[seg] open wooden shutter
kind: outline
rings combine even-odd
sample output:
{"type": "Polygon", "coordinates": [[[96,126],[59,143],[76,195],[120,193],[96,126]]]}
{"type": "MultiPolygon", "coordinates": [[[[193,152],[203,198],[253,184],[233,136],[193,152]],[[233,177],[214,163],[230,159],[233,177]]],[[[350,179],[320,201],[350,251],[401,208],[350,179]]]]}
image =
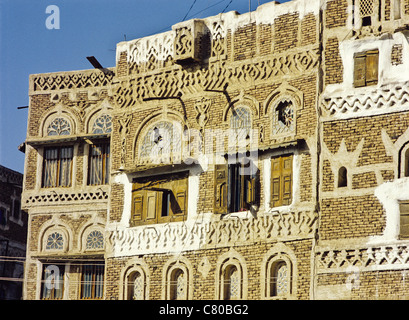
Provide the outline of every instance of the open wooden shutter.
{"type": "Polygon", "coordinates": [[[133,195],[133,205],[131,219],[131,226],[137,225],[138,224],[142,221],[143,209],[143,194],[141,193],[135,192],[133,195]]]}
{"type": "Polygon", "coordinates": [[[354,58],[354,86],[357,87],[361,87],[366,85],[366,80],[365,82],[366,76],[366,58],[365,54],[356,54],[354,58]]]}
{"type": "Polygon", "coordinates": [[[180,212],[176,213],[178,214],[185,215],[186,211],[186,191],[181,191],[183,192],[178,192],[176,195],[176,199],[180,209],[180,212]]]}
{"type": "Polygon", "coordinates": [[[276,207],[281,205],[281,188],[280,188],[282,176],[281,178],[281,158],[277,157],[278,158],[272,158],[271,161],[271,207],[276,207]]]}
{"type": "Polygon", "coordinates": [[[227,163],[222,165],[215,165],[214,190],[215,195],[214,206],[214,212],[218,214],[227,213],[227,206],[228,202],[227,199],[228,177],[228,167],[227,163]]]}
{"type": "Polygon", "coordinates": [[[282,162],[282,205],[288,205],[291,203],[292,199],[292,156],[287,156],[289,157],[285,157],[281,158],[282,162]]]}
{"type": "Polygon", "coordinates": [[[375,51],[368,51],[366,54],[366,85],[370,85],[377,84],[378,80],[378,66],[379,54],[378,50],[373,50],[375,51]]]}
{"type": "Polygon", "coordinates": [[[154,191],[149,191],[148,190],[147,195],[146,216],[146,222],[155,222],[157,209],[157,195],[158,193],[154,191]]]}
{"type": "Polygon", "coordinates": [[[251,205],[255,203],[256,197],[255,198],[256,179],[253,177],[247,176],[246,179],[246,201],[247,205],[251,205]]]}

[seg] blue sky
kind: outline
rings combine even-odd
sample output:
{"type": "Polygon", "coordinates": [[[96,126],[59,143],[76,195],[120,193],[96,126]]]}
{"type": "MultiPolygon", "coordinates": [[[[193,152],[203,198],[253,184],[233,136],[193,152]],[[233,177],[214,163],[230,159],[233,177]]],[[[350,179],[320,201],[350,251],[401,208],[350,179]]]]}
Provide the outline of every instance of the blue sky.
{"type": "Polygon", "coordinates": [[[0,0],[0,164],[20,172],[24,172],[24,154],[17,150],[18,145],[25,141],[26,135],[28,109],[17,110],[17,107],[29,105],[28,88],[29,74],[88,69],[93,68],[85,56],[95,56],[104,67],[113,67],[115,63],[115,49],[118,42],[135,39],[169,30],[172,25],[185,19],[202,18],[233,10],[243,13],[256,9],[259,4],[264,4],[270,0],[97,0],[0,0]],[[60,11],[60,29],[46,29],[46,19],[51,15],[46,13],[46,8],[50,5],[56,5],[60,11]]]}

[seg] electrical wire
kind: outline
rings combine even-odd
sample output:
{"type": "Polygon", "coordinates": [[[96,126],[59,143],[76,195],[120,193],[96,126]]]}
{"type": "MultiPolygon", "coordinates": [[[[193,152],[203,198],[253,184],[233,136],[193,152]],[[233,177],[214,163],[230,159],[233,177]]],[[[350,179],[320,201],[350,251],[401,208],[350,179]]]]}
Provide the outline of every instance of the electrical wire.
{"type": "Polygon", "coordinates": [[[229,7],[233,0],[230,0],[230,1],[224,9],[223,9],[222,13],[224,13],[228,7],[229,7]]]}
{"type": "Polygon", "coordinates": [[[195,4],[197,0],[194,0],[191,6],[188,11],[185,15],[182,21],[185,21],[186,18],[195,4]]]}

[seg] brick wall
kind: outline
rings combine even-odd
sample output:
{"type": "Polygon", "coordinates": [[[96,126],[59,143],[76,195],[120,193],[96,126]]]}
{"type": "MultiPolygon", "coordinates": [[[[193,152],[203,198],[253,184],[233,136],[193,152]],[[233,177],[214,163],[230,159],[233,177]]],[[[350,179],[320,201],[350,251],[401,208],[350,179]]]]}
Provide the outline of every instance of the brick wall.
{"type": "Polygon", "coordinates": [[[298,13],[293,13],[291,14],[286,14],[279,17],[275,19],[274,24],[274,40],[275,38],[274,47],[274,52],[277,53],[293,48],[297,46],[298,39],[299,17],[298,13]]]}
{"type": "Polygon", "coordinates": [[[381,235],[385,227],[386,222],[386,218],[383,207],[376,197],[372,195],[365,196],[356,196],[327,199],[322,199],[320,226],[320,240],[326,240],[343,239],[365,237],[377,235],[381,235]]]}
{"type": "MultiPolygon", "coordinates": [[[[229,251],[228,248],[203,250],[183,253],[183,257],[187,259],[191,262],[193,274],[191,274],[193,293],[192,300],[211,300],[216,299],[216,267],[218,259],[221,255],[229,251]],[[198,270],[198,265],[205,256],[208,259],[211,267],[205,278],[198,270]]],[[[250,300],[258,300],[262,298],[260,278],[261,280],[262,261],[268,250],[273,244],[260,243],[246,246],[241,246],[233,248],[245,259],[247,274],[244,278],[248,280],[247,298],[250,300]]],[[[295,252],[298,274],[294,275],[294,279],[297,278],[296,295],[296,299],[305,300],[310,299],[311,263],[311,240],[301,240],[285,243],[289,248],[295,252]]],[[[172,255],[147,255],[142,258],[149,267],[150,283],[149,292],[150,294],[149,299],[155,300],[162,299],[162,293],[164,286],[163,279],[164,265],[169,259],[174,258],[172,255]]],[[[132,258],[121,257],[123,258],[111,258],[107,259],[106,288],[106,299],[118,299],[119,295],[119,282],[124,280],[119,277],[126,263],[132,258]]]]}
{"type": "Polygon", "coordinates": [[[407,280],[407,270],[386,270],[382,271],[361,272],[353,273],[344,273],[324,274],[317,276],[317,288],[325,286],[341,286],[347,288],[348,284],[350,289],[345,299],[360,300],[407,300],[409,297],[408,292],[409,288],[409,284],[407,280]]]}
{"type": "Polygon", "coordinates": [[[344,26],[346,25],[347,13],[347,0],[335,0],[333,1],[327,1],[326,5],[325,18],[326,16],[325,22],[325,26],[330,29],[332,28],[344,26]]]}
{"type": "Polygon", "coordinates": [[[337,83],[342,83],[343,79],[343,66],[341,58],[339,52],[339,42],[337,38],[329,38],[325,45],[325,84],[327,85],[337,83]]]}
{"type": "Polygon", "coordinates": [[[120,221],[122,214],[123,210],[124,194],[124,187],[122,184],[112,183],[111,186],[110,208],[110,212],[109,221],[112,222],[116,221],[120,221]]]}
{"type": "Polygon", "coordinates": [[[254,45],[256,42],[256,34],[257,36],[256,28],[257,28],[255,23],[250,24],[242,28],[235,32],[233,45],[234,47],[234,60],[242,60],[249,59],[255,56],[256,52],[256,46],[254,45]]]}

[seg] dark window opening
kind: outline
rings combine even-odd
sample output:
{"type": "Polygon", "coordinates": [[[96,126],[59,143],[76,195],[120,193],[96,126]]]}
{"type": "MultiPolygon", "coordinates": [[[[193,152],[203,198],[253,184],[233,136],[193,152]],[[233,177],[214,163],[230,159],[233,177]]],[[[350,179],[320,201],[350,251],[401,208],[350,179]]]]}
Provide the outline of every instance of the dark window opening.
{"type": "Polygon", "coordinates": [[[346,187],[347,185],[347,169],[345,167],[341,167],[338,172],[338,187],[346,187]]]}

